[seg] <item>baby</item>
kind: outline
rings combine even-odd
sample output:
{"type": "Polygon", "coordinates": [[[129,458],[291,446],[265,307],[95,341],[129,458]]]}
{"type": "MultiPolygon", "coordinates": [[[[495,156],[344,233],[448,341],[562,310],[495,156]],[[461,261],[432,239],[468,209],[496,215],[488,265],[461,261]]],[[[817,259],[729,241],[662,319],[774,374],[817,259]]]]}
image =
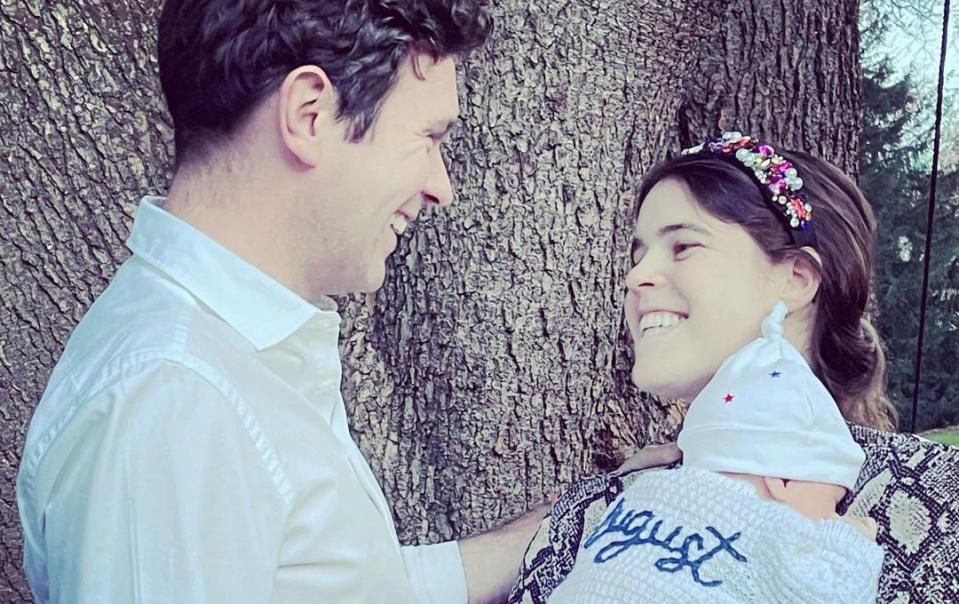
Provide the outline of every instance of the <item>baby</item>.
{"type": "Polygon", "coordinates": [[[609,507],[597,527],[583,540],[572,572],[550,597],[550,604],[577,603],[806,603],[841,602],[845,604],[875,602],[884,551],[875,542],[875,524],[870,519],[846,520],[836,515],[836,505],[855,484],[865,456],[851,435],[831,395],[812,372],[802,355],[783,338],[782,323],[787,308],[781,301],[763,323],[762,336],[728,358],[691,405],[677,442],[684,455],[683,468],[642,473],[609,507]]]}

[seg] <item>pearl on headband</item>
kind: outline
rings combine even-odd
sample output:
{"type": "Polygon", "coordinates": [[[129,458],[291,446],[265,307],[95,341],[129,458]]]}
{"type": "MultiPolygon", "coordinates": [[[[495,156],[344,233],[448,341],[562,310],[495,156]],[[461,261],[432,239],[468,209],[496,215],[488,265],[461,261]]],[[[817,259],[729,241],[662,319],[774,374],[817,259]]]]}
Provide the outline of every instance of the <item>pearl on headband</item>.
{"type": "Polygon", "coordinates": [[[682,155],[690,155],[708,153],[731,160],[759,183],[771,205],[783,219],[792,239],[795,243],[813,245],[815,240],[811,227],[812,207],[802,190],[804,183],[793,164],[780,155],[769,145],[759,140],[736,131],[725,131],[719,138],[710,139],[699,145],[682,150],[682,155]]]}

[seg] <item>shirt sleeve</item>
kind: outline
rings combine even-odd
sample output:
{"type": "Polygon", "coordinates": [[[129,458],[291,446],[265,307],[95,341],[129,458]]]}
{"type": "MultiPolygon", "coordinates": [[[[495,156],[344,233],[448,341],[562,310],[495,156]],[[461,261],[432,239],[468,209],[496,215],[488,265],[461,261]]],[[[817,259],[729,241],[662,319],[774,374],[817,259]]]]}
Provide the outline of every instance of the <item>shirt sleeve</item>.
{"type": "Polygon", "coordinates": [[[454,540],[437,544],[401,547],[406,569],[417,603],[426,604],[467,604],[468,598],[465,573],[458,545],[454,540]]]}
{"type": "Polygon", "coordinates": [[[242,402],[222,384],[218,385],[189,368],[169,361],[127,370],[122,378],[83,401],[71,423],[69,438],[59,439],[59,451],[51,451],[48,470],[59,475],[43,514],[49,601],[81,604],[91,602],[269,602],[282,539],[286,507],[275,480],[264,461],[263,442],[254,442],[255,418],[243,414],[242,402]]]}

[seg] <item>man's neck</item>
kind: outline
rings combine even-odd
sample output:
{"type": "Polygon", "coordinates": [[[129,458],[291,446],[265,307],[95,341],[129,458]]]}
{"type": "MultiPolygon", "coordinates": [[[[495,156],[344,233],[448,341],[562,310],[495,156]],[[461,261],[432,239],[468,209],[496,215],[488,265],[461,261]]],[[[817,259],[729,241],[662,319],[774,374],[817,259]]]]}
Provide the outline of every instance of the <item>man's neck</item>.
{"type": "Polygon", "coordinates": [[[297,286],[293,269],[295,265],[289,260],[280,223],[284,214],[283,207],[286,192],[277,186],[267,187],[261,177],[252,177],[258,171],[248,170],[245,174],[234,167],[225,169],[204,166],[179,170],[173,180],[163,208],[202,232],[296,293],[304,295],[297,286]]]}

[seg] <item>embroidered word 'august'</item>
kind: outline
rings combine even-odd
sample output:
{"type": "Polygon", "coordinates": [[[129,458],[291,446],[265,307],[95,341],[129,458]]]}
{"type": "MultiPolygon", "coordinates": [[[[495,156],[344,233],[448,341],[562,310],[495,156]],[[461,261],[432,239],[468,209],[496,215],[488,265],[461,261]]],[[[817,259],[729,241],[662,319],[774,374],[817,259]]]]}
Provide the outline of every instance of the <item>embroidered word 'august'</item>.
{"type": "Polygon", "coordinates": [[[700,574],[702,565],[717,555],[726,552],[739,562],[748,563],[747,558],[733,547],[733,542],[740,537],[741,531],[727,537],[711,526],[704,527],[718,543],[706,552],[703,536],[698,533],[688,534],[678,547],[673,542],[682,535],[683,527],[678,525],[664,538],[658,536],[664,522],[651,511],[625,510],[624,500],[620,500],[604,521],[585,539],[584,546],[587,550],[605,535],[622,535],[627,538],[610,542],[601,548],[594,557],[595,563],[605,563],[635,545],[653,545],[676,555],[660,558],[655,563],[656,569],[663,572],[674,573],[688,567],[695,582],[707,587],[714,587],[722,584],[722,580],[704,580],[700,574]],[[695,558],[691,558],[691,554],[704,553],[695,558]],[[690,552],[694,546],[697,552],[690,552]]]}

